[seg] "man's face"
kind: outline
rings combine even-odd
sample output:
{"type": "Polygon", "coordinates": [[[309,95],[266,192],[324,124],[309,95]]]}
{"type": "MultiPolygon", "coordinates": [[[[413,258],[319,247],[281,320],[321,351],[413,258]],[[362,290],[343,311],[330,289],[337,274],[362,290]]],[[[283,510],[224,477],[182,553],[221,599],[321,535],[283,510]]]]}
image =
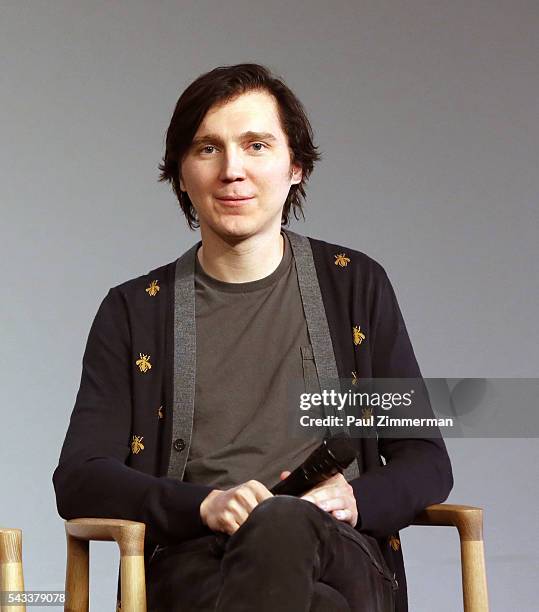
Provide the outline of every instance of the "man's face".
{"type": "Polygon", "coordinates": [[[300,166],[291,166],[287,138],[280,125],[277,102],[267,91],[253,91],[246,93],[223,105],[211,107],[206,114],[180,167],[180,188],[187,192],[197,212],[203,237],[209,233],[216,234],[225,240],[243,239],[281,226],[282,210],[291,186],[300,182],[302,176],[300,166]],[[225,200],[231,198],[250,198],[241,200],[225,200]]]}

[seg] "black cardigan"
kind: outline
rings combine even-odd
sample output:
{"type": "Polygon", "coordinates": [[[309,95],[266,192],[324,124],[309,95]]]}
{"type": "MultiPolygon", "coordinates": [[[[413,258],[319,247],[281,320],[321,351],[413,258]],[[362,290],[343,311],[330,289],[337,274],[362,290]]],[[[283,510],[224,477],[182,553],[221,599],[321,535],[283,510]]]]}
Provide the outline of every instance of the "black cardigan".
{"type": "MultiPolygon", "coordinates": [[[[175,261],[111,289],[102,302],[91,327],[84,355],[80,387],[59,461],[53,476],[58,512],[63,518],[92,517],[122,518],[146,523],[146,556],[158,544],[169,544],[211,533],[200,521],[199,505],[213,487],[184,482],[166,475],[172,452],[183,450],[172,442],[174,299],[175,261]],[[151,376],[142,375],[144,355],[151,356],[151,376]]],[[[349,379],[354,371],[361,378],[415,378],[421,375],[391,283],[381,265],[360,251],[308,238],[328,325],[339,377],[349,379]],[[365,337],[359,346],[353,342],[352,327],[359,324],[365,337]]],[[[384,556],[399,582],[397,611],[407,610],[406,583],[398,530],[408,526],[425,506],[445,501],[453,485],[451,466],[442,437],[419,439],[381,438],[356,438],[360,477],[351,480],[360,516],[357,529],[377,538],[384,556]]]]}

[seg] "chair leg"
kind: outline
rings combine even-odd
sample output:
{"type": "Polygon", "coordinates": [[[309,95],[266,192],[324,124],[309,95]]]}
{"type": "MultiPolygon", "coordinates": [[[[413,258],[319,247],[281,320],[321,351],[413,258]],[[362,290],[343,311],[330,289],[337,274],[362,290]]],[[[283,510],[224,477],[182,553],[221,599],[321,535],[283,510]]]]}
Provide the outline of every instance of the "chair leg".
{"type": "Polygon", "coordinates": [[[483,540],[461,540],[462,585],[463,589],[464,612],[488,612],[489,608],[486,575],[483,540]]]}
{"type": "MultiPolygon", "coordinates": [[[[0,591],[24,591],[24,586],[22,560],[22,530],[14,528],[4,528],[0,530],[0,591]]],[[[26,612],[26,605],[16,606],[9,605],[10,612],[26,612]]],[[[1,603],[0,608],[4,609],[1,603]]]]}
{"type": "Polygon", "coordinates": [[[144,555],[121,555],[121,608],[122,612],[146,612],[146,601],[144,555]]]}
{"type": "Polygon", "coordinates": [[[67,534],[67,559],[66,582],[66,598],[64,612],[88,612],[89,608],[89,541],[81,540],[67,534]]]}

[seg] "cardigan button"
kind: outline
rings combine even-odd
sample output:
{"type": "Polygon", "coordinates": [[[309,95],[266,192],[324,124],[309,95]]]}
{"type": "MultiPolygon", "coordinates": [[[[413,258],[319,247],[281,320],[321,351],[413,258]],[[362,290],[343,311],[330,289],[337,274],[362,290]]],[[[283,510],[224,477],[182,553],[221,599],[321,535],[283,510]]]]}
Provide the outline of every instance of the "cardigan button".
{"type": "Polygon", "coordinates": [[[174,450],[178,452],[179,452],[183,451],[185,447],[185,443],[183,439],[179,438],[175,440],[174,439],[173,446],[174,450]]]}

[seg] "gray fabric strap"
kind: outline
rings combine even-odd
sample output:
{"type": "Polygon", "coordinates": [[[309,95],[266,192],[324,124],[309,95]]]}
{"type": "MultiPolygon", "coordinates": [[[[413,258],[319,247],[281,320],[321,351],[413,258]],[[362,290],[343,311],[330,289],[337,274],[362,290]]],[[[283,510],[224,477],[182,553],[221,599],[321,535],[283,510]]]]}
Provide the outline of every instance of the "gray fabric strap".
{"type": "Polygon", "coordinates": [[[176,263],[174,299],[174,350],[173,377],[173,407],[172,446],[167,476],[183,479],[191,441],[193,424],[195,391],[196,359],[196,329],[194,275],[196,251],[200,244],[200,241],[180,257],[176,263]]]}
{"type": "MultiPolygon", "coordinates": [[[[338,381],[339,377],[330,333],[321,294],[310,242],[307,237],[283,228],[289,238],[293,251],[297,272],[300,291],[308,330],[313,350],[320,388],[339,389],[338,381]]],[[[344,474],[348,481],[359,476],[358,461],[354,461],[347,469],[344,474]]],[[[329,428],[332,435],[342,432],[349,432],[346,427],[333,426],[329,428]]],[[[326,414],[338,416],[337,410],[327,407],[326,414]]]]}

